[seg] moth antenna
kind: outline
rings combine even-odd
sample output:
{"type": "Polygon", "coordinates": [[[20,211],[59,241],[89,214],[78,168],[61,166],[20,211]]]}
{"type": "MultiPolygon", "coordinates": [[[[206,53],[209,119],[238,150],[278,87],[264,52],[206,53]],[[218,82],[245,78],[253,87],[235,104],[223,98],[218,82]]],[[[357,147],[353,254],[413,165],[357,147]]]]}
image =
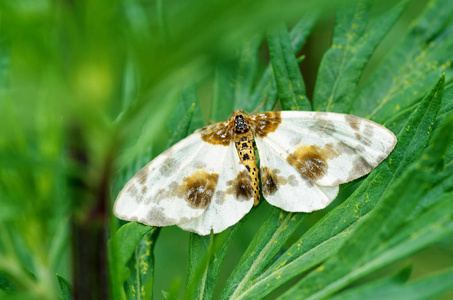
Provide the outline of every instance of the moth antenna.
{"type": "Polygon", "coordinates": [[[259,106],[252,112],[250,114],[252,115],[256,113],[258,111],[263,107],[267,100],[268,95],[265,95],[264,99],[263,100],[259,106]]]}

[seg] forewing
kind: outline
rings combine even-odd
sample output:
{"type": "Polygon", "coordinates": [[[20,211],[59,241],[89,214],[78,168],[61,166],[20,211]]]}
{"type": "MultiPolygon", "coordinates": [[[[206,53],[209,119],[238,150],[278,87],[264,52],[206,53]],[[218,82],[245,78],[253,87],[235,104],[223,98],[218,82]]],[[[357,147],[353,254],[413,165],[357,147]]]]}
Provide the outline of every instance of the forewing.
{"type": "Polygon", "coordinates": [[[221,157],[217,156],[217,163],[222,167],[215,195],[204,213],[198,218],[186,223],[177,225],[185,230],[195,232],[201,235],[206,235],[213,231],[213,233],[218,233],[235,224],[252,208],[254,201],[252,183],[246,168],[240,161],[234,143],[231,143],[225,156],[221,157]]]}
{"type": "Polygon", "coordinates": [[[202,132],[195,132],[157,157],[137,173],[125,186],[117,198],[114,207],[114,214],[121,219],[138,222],[154,226],[167,226],[187,222],[202,215],[218,190],[219,181],[223,179],[222,174],[222,166],[217,159],[226,156],[230,148],[222,144],[214,144],[203,141],[201,137],[202,132]]]}
{"type": "Polygon", "coordinates": [[[384,127],[371,121],[353,116],[333,113],[284,111],[277,114],[258,114],[253,117],[256,124],[262,124],[262,130],[256,130],[256,142],[260,156],[263,188],[263,193],[269,202],[286,210],[293,211],[311,211],[325,207],[335,198],[338,191],[338,185],[355,179],[368,173],[382,161],[392,150],[396,143],[396,139],[392,132],[384,127]],[[298,203],[307,201],[309,203],[298,203]]]}

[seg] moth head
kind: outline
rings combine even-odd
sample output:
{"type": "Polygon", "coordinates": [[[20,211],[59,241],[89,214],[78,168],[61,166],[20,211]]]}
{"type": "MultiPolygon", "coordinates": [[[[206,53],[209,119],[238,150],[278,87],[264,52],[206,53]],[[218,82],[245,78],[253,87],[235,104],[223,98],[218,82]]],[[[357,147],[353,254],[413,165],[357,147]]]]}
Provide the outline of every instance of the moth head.
{"type": "Polygon", "coordinates": [[[241,131],[243,131],[247,129],[247,124],[243,115],[238,115],[236,116],[235,117],[234,122],[236,130],[241,131]]]}
{"type": "Polygon", "coordinates": [[[249,129],[250,125],[248,119],[249,119],[244,111],[240,110],[238,110],[234,112],[230,118],[234,121],[234,127],[233,131],[236,132],[240,133],[247,132],[249,129]]]}

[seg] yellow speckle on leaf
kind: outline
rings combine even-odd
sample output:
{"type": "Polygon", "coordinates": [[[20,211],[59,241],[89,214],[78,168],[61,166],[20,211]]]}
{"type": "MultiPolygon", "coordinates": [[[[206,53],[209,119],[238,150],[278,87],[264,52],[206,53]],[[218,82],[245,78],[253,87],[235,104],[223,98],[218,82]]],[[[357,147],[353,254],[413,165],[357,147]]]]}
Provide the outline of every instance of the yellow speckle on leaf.
{"type": "Polygon", "coordinates": [[[319,272],[323,272],[325,269],[324,265],[320,265],[322,266],[318,267],[317,271],[319,272]]]}

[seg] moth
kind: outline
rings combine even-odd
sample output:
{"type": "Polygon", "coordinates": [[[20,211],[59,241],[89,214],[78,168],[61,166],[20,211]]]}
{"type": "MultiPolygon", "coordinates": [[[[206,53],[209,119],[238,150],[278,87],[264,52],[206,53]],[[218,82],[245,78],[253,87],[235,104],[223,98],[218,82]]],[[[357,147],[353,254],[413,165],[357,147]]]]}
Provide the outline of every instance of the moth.
{"type": "Polygon", "coordinates": [[[182,229],[204,235],[220,232],[237,223],[260,200],[260,182],[263,196],[270,204],[290,212],[310,212],[324,208],[336,198],[340,185],[366,175],[387,157],[396,144],[396,137],[390,130],[372,121],[347,114],[298,111],[279,111],[264,112],[249,116],[243,110],[237,110],[225,121],[199,129],[155,158],[130,179],[119,194],[114,205],[114,213],[118,218],[154,226],[178,225],[182,229]],[[255,153],[255,142],[259,157],[259,169],[255,153]]]}

